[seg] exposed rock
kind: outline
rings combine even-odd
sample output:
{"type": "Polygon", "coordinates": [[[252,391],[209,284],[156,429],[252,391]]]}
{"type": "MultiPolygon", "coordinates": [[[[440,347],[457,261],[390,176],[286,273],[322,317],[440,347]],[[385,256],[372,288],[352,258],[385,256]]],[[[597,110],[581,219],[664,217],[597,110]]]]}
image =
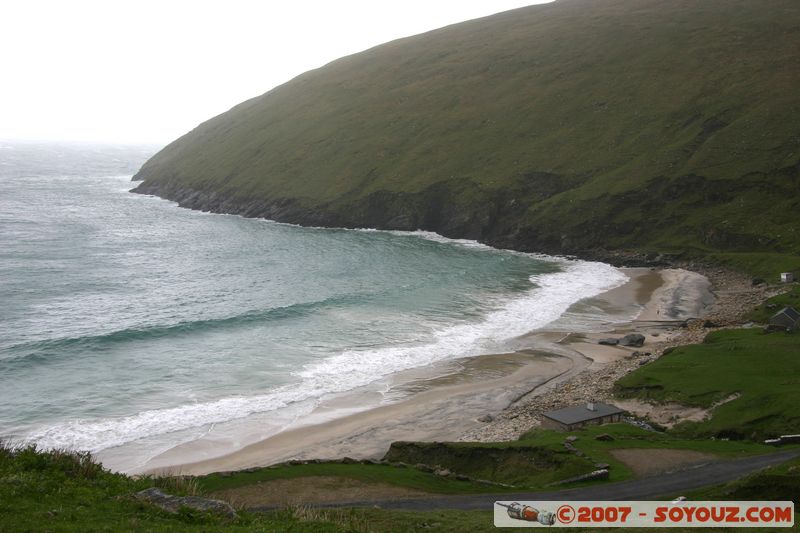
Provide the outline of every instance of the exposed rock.
{"type": "Polygon", "coordinates": [[[492,422],[494,419],[493,415],[487,414],[478,418],[477,421],[481,422],[486,423],[492,422]]]}
{"type": "Polygon", "coordinates": [[[446,469],[441,469],[435,470],[434,474],[438,476],[445,477],[446,477],[450,476],[452,472],[448,469],[444,468],[446,469]]]}
{"type": "Polygon", "coordinates": [[[609,434],[600,434],[595,437],[595,440],[602,441],[613,441],[615,440],[613,436],[609,434]]]}
{"type": "Polygon", "coordinates": [[[645,336],[641,334],[634,333],[626,335],[621,339],[619,341],[619,345],[623,346],[634,347],[642,347],[645,341],[645,336]]]}
{"type": "Polygon", "coordinates": [[[170,513],[177,513],[182,508],[187,508],[203,512],[210,512],[217,513],[232,518],[236,518],[237,514],[233,508],[229,503],[219,500],[210,499],[194,496],[184,496],[180,497],[167,494],[157,488],[153,487],[134,494],[137,499],[150,503],[170,513]]]}
{"type": "Polygon", "coordinates": [[[354,464],[358,463],[358,461],[352,458],[348,457],[343,457],[340,461],[341,464],[354,464]]]}
{"type": "Polygon", "coordinates": [[[419,463],[415,465],[415,469],[416,469],[420,471],[428,473],[431,473],[435,470],[430,466],[425,464],[419,463]]]}
{"type": "Polygon", "coordinates": [[[573,435],[572,435],[565,437],[565,441],[570,443],[574,442],[578,440],[578,437],[573,435]]]}
{"type": "Polygon", "coordinates": [[[606,338],[598,341],[598,344],[603,345],[614,346],[618,345],[619,341],[618,339],[610,338],[606,338]]]}
{"type": "Polygon", "coordinates": [[[608,470],[610,467],[610,465],[606,463],[598,463],[594,466],[598,469],[603,470],[608,470]]]}
{"type": "Polygon", "coordinates": [[[594,471],[587,474],[566,479],[555,483],[557,485],[566,484],[576,482],[594,480],[601,480],[609,478],[609,469],[599,469],[594,471]]]}

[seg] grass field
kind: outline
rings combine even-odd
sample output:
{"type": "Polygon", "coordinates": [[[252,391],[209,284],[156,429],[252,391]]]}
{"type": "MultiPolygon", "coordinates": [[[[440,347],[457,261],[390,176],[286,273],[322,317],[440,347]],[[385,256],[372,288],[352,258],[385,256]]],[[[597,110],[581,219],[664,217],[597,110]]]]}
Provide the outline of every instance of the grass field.
{"type": "Polygon", "coordinates": [[[710,420],[702,422],[685,422],[673,427],[672,433],[689,437],[713,437],[756,440],[783,434],[800,432],[800,377],[800,335],[777,333],[765,335],[760,328],[719,331],[709,334],[703,344],[680,347],[656,361],[637,370],[619,380],[615,387],[616,395],[660,401],[671,401],[690,406],[708,407],[737,393],[739,397],[716,408],[710,420]]]}
{"type": "Polygon", "coordinates": [[[223,475],[212,474],[198,478],[199,485],[204,492],[209,492],[283,479],[313,476],[333,476],[353,479],[366,482],[383,483],[432,493],[451,494],[463,494],[487,492],[504,492],[504,487],[469,482],[446,478],[423,472],[412,467],[398,467],[378,464],[374,465],[330,463],[285,465],[260,469],[249,472],[236,472],[223,475]]]}

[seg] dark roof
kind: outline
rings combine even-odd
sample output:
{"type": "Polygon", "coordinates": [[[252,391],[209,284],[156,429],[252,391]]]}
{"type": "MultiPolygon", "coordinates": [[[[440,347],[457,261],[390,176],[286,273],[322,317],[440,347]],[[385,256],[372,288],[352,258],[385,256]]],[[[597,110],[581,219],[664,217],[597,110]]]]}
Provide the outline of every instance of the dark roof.
{"type": "Polygon", "coordinates": [[[621,413],[624,411],[615,406],[597,402],[594,405],[594,410],[589,410],[585,404],[561,409],[553,411],[544,412],[543,416],[567,425],[588,421],[615,414],[621,413]]]}
{"type": "Polygon", "coordinates": [[[784,309],[775,314],[772,318],[775,318],[781,315],[784,315],[790,318],[791,320],[796,321],[800,320],[800,313],[792,307],[785,307],[784,309]]]}

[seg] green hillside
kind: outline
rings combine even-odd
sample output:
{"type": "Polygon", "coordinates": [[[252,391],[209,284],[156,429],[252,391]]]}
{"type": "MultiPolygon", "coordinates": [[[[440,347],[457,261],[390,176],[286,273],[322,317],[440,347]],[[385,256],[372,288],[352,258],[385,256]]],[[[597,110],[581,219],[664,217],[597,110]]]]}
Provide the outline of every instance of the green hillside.
{"type": "Polygon", "coordinates": [[[800,4],[795,0],[558,0],[554,3],[514,10],[385,44],[309,72],[202,124],[161,151],[133,178],[146,180],[136,191],[178,200],[183,206],[305,224],[430,230],[525,250],[602,255],[601,249],[710,255],[760,273],[800,268],[800,4]]]}

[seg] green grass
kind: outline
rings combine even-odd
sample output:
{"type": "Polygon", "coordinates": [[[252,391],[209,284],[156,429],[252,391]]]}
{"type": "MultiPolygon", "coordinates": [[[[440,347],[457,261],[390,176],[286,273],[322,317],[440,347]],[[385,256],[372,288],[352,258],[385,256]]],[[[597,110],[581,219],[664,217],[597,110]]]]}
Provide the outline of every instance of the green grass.
{"type": "Polygon", "coordinates": [[[624,377],[615,384],[615,393],[620,396],[672,402],[707,408],[734,394],[739,394],[739,398],[715,408],[711,419],[703,422],[686,422],[676,425],[670,432],[689,437],[721,437],[756,440],[783,434],[800,432],[800,377],[800,335],[779,333],[767,335],[757,328],[719,331],[709,334],[702,344],[681,347],[624,377]]]}
{"type": "Polygon", "coordinates": [[[462,494],[488,492],[501,492],[508,489],[502,487],[444,478],[430,473],[426,473],[409,466],[404,468],[384,465],[347,464],[333,463],[319,463],[321,464],[282,465],[278,467],[268,467],[247,472],[235,472],[223,475],[211,474],[198,478],[198,484],[205,493],[280,479],[288,479],[311,476],[337,476],[366,482],[383,483],[432,493],[453,494],[462,494]]]}
{"type": "MultiPolygon", "coordinates": [[[[594,469],[593,464],[585,459],[577,457],[563,449],[555,446],[542,446],[526,442],[514,441],[493,443],[447,442],[397,442],[392,444],[385,458],[391,461],[399,461],[411,464],[421,463],[441,466],[454,472],[476,478],[514,485],[519,488],[541,488],[558,481],[590,472],[594,469]]],[[[489,493],[495,490],[491,488],[482,490],[489,493]]]]}
{"type": "Polygon", "coordinates": [[[347,527],[324,521],[305,521],[288,512],[260,515],[242,512],[234,522],[215,515],[187,510],[174,515],[135,500],[132,494],[152,486],[161,486],[171,494],[180,494],[179,489],[188,485],[171,479],[156,480],[149,478],[136,479],[106,471],[86,454],[38,451],[33,448],[16,449],[0,445],[0,532],[88,532],[92,531],[191,532],[199,531],[332,532],[350,531],[347,527]]]}
{"type": "Polygon", "coordinates": [[[768,10],[752,0],[632,3],[620,0],[597,2],[561,2],[524,8],[388,43],[310,71],[205,123],[166,147],[143,166],[136,178],[146,180],[140,190],[176,199],[191,207],[309,224],[434,230],[449,236],[478,238],[497,245],[532,251],[585,252],[599,248],[665,252],[687,257],[706,257],[772,280],[782,270],[800,271],[800,139],[796,126],[800,121],[800,59],[794,51],[800,46],[800,14],[795,0],[773,0],[768,10]]]}

